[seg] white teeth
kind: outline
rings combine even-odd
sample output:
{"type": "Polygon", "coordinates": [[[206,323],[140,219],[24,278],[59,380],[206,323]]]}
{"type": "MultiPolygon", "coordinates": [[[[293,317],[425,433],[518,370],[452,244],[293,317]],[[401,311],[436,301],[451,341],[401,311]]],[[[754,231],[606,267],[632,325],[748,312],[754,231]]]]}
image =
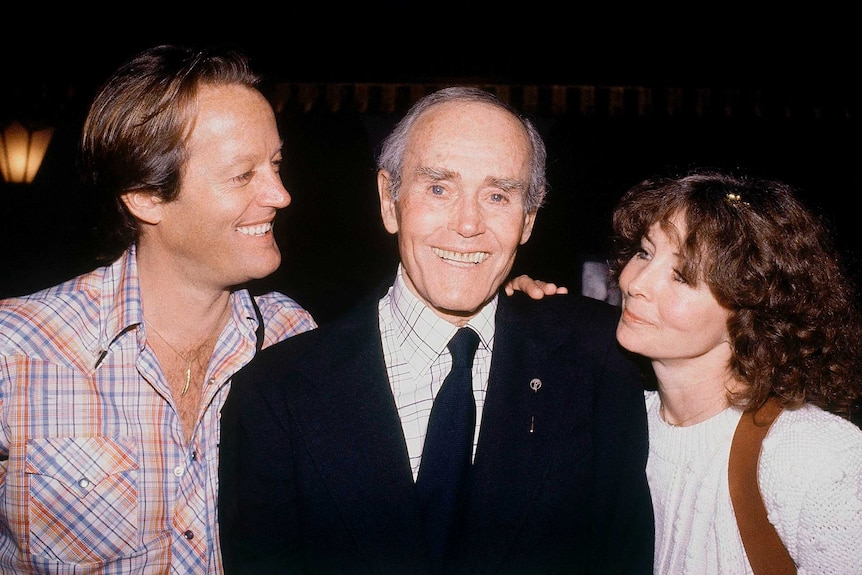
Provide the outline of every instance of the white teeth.
{"type": "Polygon", "coordinates": [[[238,227],[237,231],[246,235],[255,236],[260,236],[264,235],[272,229],[272,223],[267,223],[254,226],[238,227]]]}
{"type": "Polygon", "coordinates": [[[488,258],[490,254],[486,252],[458,252],[436,248],[432,248],[432,250],[435,254],[444,259],[462,263],[466,263],[477,264],[482,262],[488,258]]]}

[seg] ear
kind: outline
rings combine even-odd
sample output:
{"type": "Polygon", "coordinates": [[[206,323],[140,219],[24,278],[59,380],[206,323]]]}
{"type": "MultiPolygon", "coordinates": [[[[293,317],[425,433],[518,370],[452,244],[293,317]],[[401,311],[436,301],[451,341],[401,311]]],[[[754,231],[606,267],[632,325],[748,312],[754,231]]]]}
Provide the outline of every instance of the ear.
{"type": "Polygon", "coordinates": [[[398,217],[396,203],[392,197],[390,192],[391,186],[391,180],[389,174],[386,170],[379,170],[377,176],[377,183],[382,220],[385,228],[390,234],[396,234],[399,229],[398,217]]]}
{"type": "Polygon", "coordinates": [[[537,214],[537,210],[526,214],[525,215],[524,228],[523,228],[520,241],[520,245],[525,244],[531,236],[531,235],[537,214]]]}
{"type": "Polygon", "coordinates": [[[162,218],[162,207],[164,204],[162,198],[155,193],[145,189],[141,189],[124,192],[120,197],[127,208],[136,219],[149,224],[156,224],[160,222],[162,218]]]}

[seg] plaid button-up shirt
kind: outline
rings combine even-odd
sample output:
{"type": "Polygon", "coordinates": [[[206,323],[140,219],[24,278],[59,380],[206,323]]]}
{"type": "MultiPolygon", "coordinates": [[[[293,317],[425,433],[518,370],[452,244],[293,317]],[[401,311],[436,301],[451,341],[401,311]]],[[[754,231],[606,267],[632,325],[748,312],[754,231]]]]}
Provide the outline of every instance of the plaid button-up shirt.
{"type": "MultiPolygon", "coordinates": [[[[232,316],[217,342],[206,379],[200,411],[191,442],[186,443],[168,383],[146,339],[134,247],[112,264],[32,295],[0,301],[0,573],[151,574],[212,574],[222,572],[217,526],[217,464],[220,411],[230,387],[231,376],[252,358],[256,349],[257,314],[248,290],[238,290],[231,295],[232,316]]],[[[273,292],[255,298],[265,325],[264,347],[317,326],[309,313],[285,295],[273,292]]]]}

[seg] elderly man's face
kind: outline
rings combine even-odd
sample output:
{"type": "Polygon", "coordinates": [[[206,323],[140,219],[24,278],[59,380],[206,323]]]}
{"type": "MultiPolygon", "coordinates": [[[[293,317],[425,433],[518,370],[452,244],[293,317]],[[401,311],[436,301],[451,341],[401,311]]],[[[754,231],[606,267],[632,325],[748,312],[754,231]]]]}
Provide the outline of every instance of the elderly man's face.
{"type": "Polygon", "coordinates": [[[378,178],[383,220],[388,232],[398,234],[399,249],[408,288],[441,316],[455,324],[463,325],[496,294],[510,272],[519,246],[529,239],[536,214],[525,212],[525,200],[530,174],[530,148],[527,133],[516,117],[489,104],[452,102],[434,107],[423,115],[413,127],[404,161],[399,199],[395,204],[388,195],[388,175],[382,172],[378,178]]]}

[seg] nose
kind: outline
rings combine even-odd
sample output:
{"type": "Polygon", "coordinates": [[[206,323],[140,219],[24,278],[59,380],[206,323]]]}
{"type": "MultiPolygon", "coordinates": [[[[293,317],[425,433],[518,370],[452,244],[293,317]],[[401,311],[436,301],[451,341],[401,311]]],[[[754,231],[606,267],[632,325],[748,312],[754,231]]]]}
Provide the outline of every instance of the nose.
{"type": "Polygon", "coordinates": [[[641,297],[648,298],[649,290],[650,267],[647,265],[638,265],[645,263],[633,258],[624,267],[620,274],[619,281],[621,290],[630,297],[641,297]]]}
{"type": "Polygon", "coordinates": [[[289,205],[291,201],[291,197],[278,174],[273,174],[272,182],[267,182],[261,200],[264,204],[280,209],[289,205]]]}
{"type": "Polygon", "coordinates": [[[463,195],[453,204],[454,208],[454,212],[450,218],[450,229],[454,230],[460,235],[466,237],[471,237],[483,233],[485,229],[484,215],[478,200],[468,195],[463,195]]]}

